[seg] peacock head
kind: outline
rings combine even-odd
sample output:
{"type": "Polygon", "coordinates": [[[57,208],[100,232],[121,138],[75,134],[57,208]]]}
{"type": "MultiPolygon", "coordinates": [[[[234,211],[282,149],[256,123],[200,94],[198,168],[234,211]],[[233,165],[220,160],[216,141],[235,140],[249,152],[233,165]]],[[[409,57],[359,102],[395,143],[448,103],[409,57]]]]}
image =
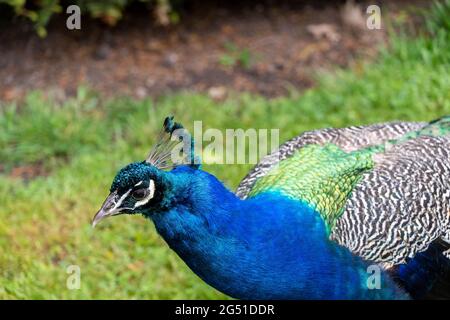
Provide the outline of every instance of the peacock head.
{"type": "Polygon", "coordinates": [[[110,188],[110,193],[95,216],[92,222],[94,226],[107,217],[123,214],[130,214],[141,213],[148,216],[153,213],[166,210],[170,207],[173,196],[172,184],[169,174],[166,170],[171,169],[179,165],[188,165],[194,168],[199,168],[198,161],[193,155],[193,139],[181,124],[174,122],[172,117],[167,117],[164,122],[163,130],[160,134],[158,141],[153,148],[145,161],[131,163],[119,170],[114,179],[110,188]]]}

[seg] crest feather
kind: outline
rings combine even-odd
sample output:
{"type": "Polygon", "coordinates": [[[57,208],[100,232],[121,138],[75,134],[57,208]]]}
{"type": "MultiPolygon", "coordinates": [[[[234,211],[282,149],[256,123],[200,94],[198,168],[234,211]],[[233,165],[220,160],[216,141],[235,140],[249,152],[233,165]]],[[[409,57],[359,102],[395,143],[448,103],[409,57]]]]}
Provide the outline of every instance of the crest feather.
{"type": "Polygon", "coordinates": [[[200,166],[199,158],[195,157],[194,152],[194,139],[184,127],[179,123],[175,122],[173,115],[165,118],[163,126],[156,143],[151,150],[145,161],[159,169],[172,169],[179,165],[189,165],[196,168],[200,166]],[[180,147],[180,143],[182,143],[181,150],[182,156],[173,153],[175,147],[180,147]]]}

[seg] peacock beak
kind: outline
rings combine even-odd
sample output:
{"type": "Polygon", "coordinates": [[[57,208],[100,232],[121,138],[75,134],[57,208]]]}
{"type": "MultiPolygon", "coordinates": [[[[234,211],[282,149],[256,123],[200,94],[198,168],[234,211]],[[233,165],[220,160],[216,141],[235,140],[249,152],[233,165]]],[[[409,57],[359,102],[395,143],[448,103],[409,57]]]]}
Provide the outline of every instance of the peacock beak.
{"type": "Polygon", "coordinates": [[[96,213],[92,221],[92,226],[94,227],[102,220],[106,218],[115,215],[119,214],[119,210],[117,209],[118,205],[118,196],[117,191],[114,191],[107,197],[99,211],[96,213]]]}

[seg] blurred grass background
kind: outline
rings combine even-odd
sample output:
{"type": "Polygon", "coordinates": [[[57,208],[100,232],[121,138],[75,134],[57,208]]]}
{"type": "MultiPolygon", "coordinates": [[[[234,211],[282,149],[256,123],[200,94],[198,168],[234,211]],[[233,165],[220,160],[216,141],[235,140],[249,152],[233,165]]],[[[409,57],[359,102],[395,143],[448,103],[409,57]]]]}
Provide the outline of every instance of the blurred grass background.
{"type": "MultiPolygon", "coordinates": [[[[206,95],[183,92],[156,99],[135,100],[127,98],[106,99],[85,87],[80,87],[75,97],[61,103],[40,92],[32,92],[20,103],[0,103],[0,162],[5,173],[0,175],[0,299],[192,299],[227,298],[197,278],[157,235],[152,224],[140,217],[122,216],[107,220],[94,230],[90,225],[90,220],[107,194],[111,182],[117,170],[129,162],[143,159],[152,145],[165,116],[172,114],[189,129],[195,120],[202,120],[204,128],[279,128],[281,142],[305,130],[334,126],[359,125],[394,120],[425,121],[450,113],[450,0],[433,6],[427,14],[427,28],[414,38],[398,34],[391,37],[390,46],[383,51],[374,63],[356,63],[350,70],[341,70],[321,76],[316,87],[302,93],[292,92],[289,96],[273,99],[247,94],[233,94],[220,103],[211,99],[206,95]],[[81,269],[81,289],[69,290],[66,286],[67,276],[66,267],[77,264],[81,269]],[[7,173],[19,166],[39,167],[44,174],[32,179],[21,179],[7,173]]],[[[204,170],[210,171],[234,190],[251,165],[205,165],[204,170]]]]}

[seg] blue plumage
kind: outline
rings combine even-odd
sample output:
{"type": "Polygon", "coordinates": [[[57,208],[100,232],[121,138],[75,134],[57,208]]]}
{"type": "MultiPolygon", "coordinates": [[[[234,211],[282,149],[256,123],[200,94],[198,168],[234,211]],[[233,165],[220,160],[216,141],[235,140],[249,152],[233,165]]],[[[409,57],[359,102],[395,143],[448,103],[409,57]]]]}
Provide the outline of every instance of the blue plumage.
{"type": "Polygon", "coordinates": [[[248,200],[241,200],[228,190],[213,176],[200,170],[195,171],[186,167],[180,167],[167,174],[168,180],[175,180],[177,187],[173,189],[173,193],[185,195],[184,200],[167,212],[145,213],[155,224],[158,231],[174,251],[206,282],[230,296],[247,299],[372,299],[407,298],[405,294],[395,286],[385,274],[382,275],[382,290],[368,289],[367,280],[370,275],[367,271],[368,263],[352,255],[348,249],[338,245],[328,239],[325,225],[319,214],[304,203],[290,199],[278,193],[265,193],[248,200]]]}
{"type": "Polygon", "coordinates": [[[408,292],[410,292],[412,297],[416,299],[433,298],[441,298],[446,296],[450,282],[450,260],[441,253],[446,249],[446,245],[440,241],[435,241],[425,251],[418,253],[415,257],[411,258],[405,263],[398,266],[391,271],[392,277],[408,292]],[[434,296],[428,296],[429,291],[434,291],[434,296]]]}

